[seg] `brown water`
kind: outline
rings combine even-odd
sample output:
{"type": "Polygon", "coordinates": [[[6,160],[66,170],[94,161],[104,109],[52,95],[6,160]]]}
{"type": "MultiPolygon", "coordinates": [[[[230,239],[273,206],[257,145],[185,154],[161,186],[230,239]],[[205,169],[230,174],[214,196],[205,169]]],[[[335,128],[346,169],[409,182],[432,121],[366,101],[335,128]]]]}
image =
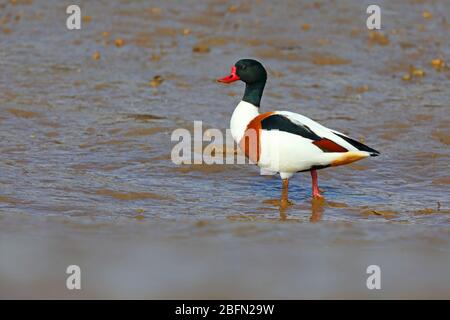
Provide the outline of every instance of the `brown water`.
{"type": "Polygon", "coordinates": [[[367,1],[263,1],[247,2],[199,1],[82,1],[83,26],[81,31],[68,31],[65,26],[65,4],[60,1],[17,0],[0,4],[0,298],[381,298],[450,298],[449,146],[450,142],[449,67],[431,65],[434,58],[449,62],[450,1],[377,1],[382,9],[383,35],[368,32],[365,26],[367,1]],[[172,130],[193,127],[193,120],[203,120],[203,127],[227,128],[230,116],[243,91],[243,85],[219,86],[213,79],[226,75],[233,63],[244,56],[262,60],[270,74],[262,104],[263,111],[278,109],[298,112],[360,139],[383,154],[379,157],[319,172],[319,181],[327,202],[311,202],[309,174],[299,174],[290,182],[290,198],[295,204],[282,213],[270,200],[279,197],[281,184],[278,178],[259,175],[258,169],[249,165],[177,166],[170,159],[172,130]],[[82,268],[82,290],[77,292],[65,290],[65,268],[72,263],[82,268]],[[372,263],[382,267],[382,291],[366,289],[366,267],[372,263]],[[423,11],[431,12],[431,18],[424,18],[423,11]]]}

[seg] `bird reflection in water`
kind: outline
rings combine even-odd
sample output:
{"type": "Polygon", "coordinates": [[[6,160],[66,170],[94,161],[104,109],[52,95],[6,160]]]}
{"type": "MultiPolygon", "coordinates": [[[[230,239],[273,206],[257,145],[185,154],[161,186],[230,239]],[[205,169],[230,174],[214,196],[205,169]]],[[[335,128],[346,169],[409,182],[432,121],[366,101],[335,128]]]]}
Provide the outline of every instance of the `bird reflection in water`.
{"type": "MultiPolygon", "coordinates": [[[[311,215],[309,220],[311,223],[315,223],[321,220],[321,219],[323,215],[326,202],[325,202],[324,198],[313,198],[311,201],[311,215]]],[[[283,204],[281,203],[279,207],[280,220],[285,221],[290,220],[287,215],[286,210],[291,204],[283,204]]]]}

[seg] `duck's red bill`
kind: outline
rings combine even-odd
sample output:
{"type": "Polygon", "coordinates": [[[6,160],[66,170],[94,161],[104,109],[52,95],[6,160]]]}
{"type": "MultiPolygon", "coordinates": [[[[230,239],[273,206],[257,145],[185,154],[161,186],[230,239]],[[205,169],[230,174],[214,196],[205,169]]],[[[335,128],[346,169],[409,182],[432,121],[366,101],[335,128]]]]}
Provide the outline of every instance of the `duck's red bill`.
{"type": "Polygon", "coordinates": [[[225,83],[231,83],[241,79],[239,77],[236,73],[236,67],[234,66],[233,65],[230,75],[227,76],[223,78],[217,80],[218,82],[225,83]]]}

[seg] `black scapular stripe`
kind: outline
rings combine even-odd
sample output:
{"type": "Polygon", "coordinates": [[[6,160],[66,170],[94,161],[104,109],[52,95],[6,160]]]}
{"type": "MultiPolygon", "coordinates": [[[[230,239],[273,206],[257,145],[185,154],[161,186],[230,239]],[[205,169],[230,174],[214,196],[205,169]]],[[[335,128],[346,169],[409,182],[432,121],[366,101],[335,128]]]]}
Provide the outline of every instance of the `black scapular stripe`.
{"type": "Polygon", "coordinates": [[[369,152],[371,156],[377,156],[381,153],[380,152],[365,145],[355,140],[348,137],[335,132],[333,133],[337,135],[359,150],[369,152]]]}
{"type": "Polygon", "coordinates": [[[286,117],[282,115],[275,114],[263,119],[261,122],[262,129],[269,130],[277,130],[286,132],[302,136],[302,137],[310,139],[314,141],[322,139],[321,137],[316,134],[307,126],[299,124],[294,123],[286,117]]]}
{"type": "Polygon", "coordinates": [[[330,167],[332,165],[313,165],[311,168],[299,171],[297,172],[305,172],[313,170],[318,170],[330,167]]]}

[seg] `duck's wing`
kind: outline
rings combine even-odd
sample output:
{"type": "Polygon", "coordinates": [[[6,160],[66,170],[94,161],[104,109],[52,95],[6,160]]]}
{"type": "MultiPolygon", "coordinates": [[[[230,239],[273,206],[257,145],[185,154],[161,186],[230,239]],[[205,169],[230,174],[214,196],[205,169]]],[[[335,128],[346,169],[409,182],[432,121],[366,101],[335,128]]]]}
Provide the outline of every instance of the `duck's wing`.
{"type": "Polygon", "coordinates": [[[364,144],[354,139],[353,139],[346,135],[337,131],[333,130],[331,130],[334,134],[340,137],[350,144],[358,150],[360,151],[364,151],[369,152],[371,156],[377,156],[381,153],[380,152],[372,148],[371,148],[364,144]]]}
{"type": "Polygon", "coordinates": [[[319,148],[324,152],[336,152],[359,151],[367,152],[372,156],[378,155],[379,152],[337,131],[325,127],[313,120],[302,115],[287,111],[277,111],[261,119],[261,129],[270,131],[271,130],[285,131],[292,134],[297,135],[309,140],[313,144],[319,148]]]}

